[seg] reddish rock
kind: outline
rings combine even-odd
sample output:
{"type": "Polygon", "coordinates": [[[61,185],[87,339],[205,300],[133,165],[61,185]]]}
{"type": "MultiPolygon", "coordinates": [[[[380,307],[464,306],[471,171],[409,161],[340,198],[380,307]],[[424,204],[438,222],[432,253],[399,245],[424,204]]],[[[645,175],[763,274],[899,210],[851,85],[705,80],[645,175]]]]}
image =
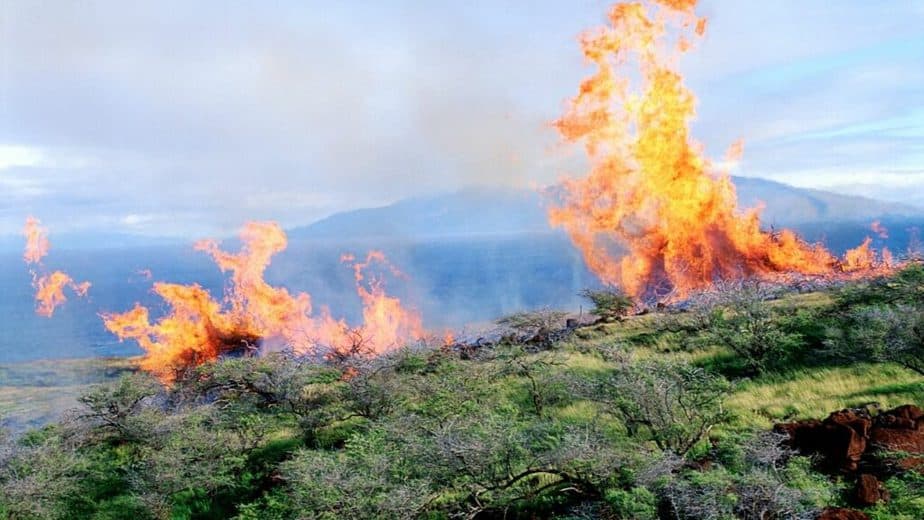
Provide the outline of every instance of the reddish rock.
{"type": "Polygon", "coordinates": [[[872,430],[869,437],[871,451],[904,452],[911,454],[924,454],[924,411],[915,406],[906,405],[883,413],[876,417],[872,430]]]}
{"type": "Polygon", "coordinates": [[[791,446],[804,454],[822,454],[826,463],[833,468],[849,472],[855,471],[867,447],[867,440],[873,421],[867,412],[858,410],[842,410],[833,413],[823,421],[809,420],[777,425],[776,430],[789,436],[791,446]]]}
{"type": "Polygon", "coordinates": [[[914,455],[924,455],[924,410],[912,405],[904,405],[873,417],[865,410],[843,410],[833,413],[823,421],[809,420],[777,425],[776,430],[789,436],[791,446],[804,454],[821,454],[829,467],[846,472],[855,472],[863,458],[874,452],[903,452],[911,455],[896,461],[895,466],[901,469],[924,469],[924,457],[914,455]]]}
{"type": "Polygon", "coordinates": [[[860,511],[843,508],[827,508],[820,513],[816,520],[870,520],[868,515],[860,511]]]}
{"type": "Polygon", "coordinates": [[[882,485],[878,478],[873,475],[867,474],[863,474],[858,477],[854,498],[857,504],[864,507],[872,506],[881,501],[887,502],[890,497],[889,492],[882,485]]]}
{"type": "Polygon", "coordinates": [[[924,417],[924,411],[918,407],[913,405],[903,405],[888,411],[884,412],[877,416],[877,422],[879,422],[887,425],[893,421],[905,421],[905,423],[913,426],[915,422],[924,417]]]}

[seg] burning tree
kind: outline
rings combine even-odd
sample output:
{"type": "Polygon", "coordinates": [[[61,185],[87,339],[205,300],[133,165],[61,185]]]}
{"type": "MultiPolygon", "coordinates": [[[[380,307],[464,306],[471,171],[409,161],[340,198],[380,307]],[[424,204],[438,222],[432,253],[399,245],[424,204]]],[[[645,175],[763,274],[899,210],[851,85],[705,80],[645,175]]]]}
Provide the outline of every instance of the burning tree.
{"type": "MultiPolygon", "coordinates": [[[[563,205],[550,210],[551,223],[564,227],[582,253],[590,269],[608,284],[621,286],[634,298],[650,301],[683,298],[695,290],[709,287],[716,279],[775,276],[786,272],[819,275],[867,268],[872,264],[868,242],[840,261],[820,245],[806,243],[790,230],[771,233],[760,230],[759,210],[738,210],[735,189],[726,172],[717,172],[690,135],[689,124],[695,113],[695,99],[676,67],[677,57],[693,48],[693,41],[705,33],[707,20],[695,15],[696,0],[658,0],[617,4],[609,12],[609,26],[585,33],[581,39],[583,53],[596,67],[596,73],[582,81],[579,92],[555,126],[566,141],[582,144],[592,166],[588,177],[566,181],[563,205]],[[613,254],[614,244],[626,250],[624,255],[613,254]]],[[[740,159],[743,147],[739,141],[728,150],[728,161],[740,159]]]]}

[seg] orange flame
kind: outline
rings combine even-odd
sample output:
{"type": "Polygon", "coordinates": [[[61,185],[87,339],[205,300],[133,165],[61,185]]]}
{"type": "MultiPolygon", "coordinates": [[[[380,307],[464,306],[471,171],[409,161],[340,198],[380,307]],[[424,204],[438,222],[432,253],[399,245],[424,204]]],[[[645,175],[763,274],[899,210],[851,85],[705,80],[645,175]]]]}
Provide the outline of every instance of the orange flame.
{"type": "MultiPolygon", "coordinates": [[[[41,274],[34,270],[30,270],[32,277],[32,284],[35,289],[36,313],[44,317],[52,317],[56,308],[67,301],[64,290],[69,287],[77,296],[82,297],[86,296],[91,285],[89,282],[76,282],[67,274],[61,271],[55,271],[49,274],[41,274]]],[[[26,244],[23,258],[27,264],[41,264],[43,258],[48,255],[50,248],[50,242],[47,236],[47,229],[42,226],[40,221],[31,215],[26,221],[23,232],[26,238],[26,244]]]]}
{"type": "MultiPolygon", "coordinates": [[[[606,283],[620,286],[631,295],[642,300],[676,299],[710,286],[716,279],[751,276],[765,277],[782,273],[825,274],[834,271],[840,262],[821,246],[806,243],[790,230],[771,233],[760,230],[759,209],[739,211],[734,187],[727,172],[716,172],[702,153],[702,146],[690,138],[689,123],[694,116],[695,98],[674,65],[679,54],[692,48],[691,39],[704,35],[707,21],[694,15],[695,0],[657,0],[653,2],[617,3],[609,13],[610,25],[581,35],[581,47],[586,58],[596,66],[596,73],[586,79],[555,126],[567,142],[581,142],[592,166],[588,177],[565,181],[564,203],[550,211],[550,222],[564,228],[583,255],[590,269],[606,283]],[[669,37],[673,34],[682,45],[669,45],[669,37]]],[[[741,140],[731,146],[726,159],[738,160],[744,150],[741,140]]],[[[853,267],[854,257],[845,262],[853,267]]]]}
{"type": "Polygon", "coordinates": [[[38,219],[32,216],[28,216],[23,231],[27,240],[24,255],[24,259],[27,264],[38,264],[48,254],[50,247],[50,243],[47,237],[47,229],[43,227],[38,219]]]}
{"type": "Polygon", "coordinates": [[[361,337],[366,344],[366,354],[381,354],[398,346],[408,338],[419,339],[424,337],[425,333],[420,316],[416,313],[404,309],[399,298],[385,294],[384,283],[381,278],[370,276],[368,283],[364,283],[367,278],[364,273],[375,263],[379,264],[393,275],[399,277],[405,277],[402,273],[389,263],[382,251],[370,251],[363,262],[356,261],[353,255],[342,255],[341,262],[353,262],[354,277],[356,282],[356,289],[363,305],[363,325],[358,330],[354,330],[353,337],[361,337]]]}
{"type": "Polygon", "coordinates": [[[372,261],[386,262],[383,254],[372,252],[366,262],[355,266],[359,295],[363,302],[363,326],[353,329],[342,320],[334,320],[324,308],[319,316],[312,316],[311,296],[303,292],[292,294],[287,289],[270,285],[264,280],[264,273],[274,255],[287,248],[287,236],[276,223],[250,222],[239,233],[244,247],[236,254],[223,251],[215,240],[203,240],[194,247],[209,254],[223,272],[230,272],[230,280],[221,303],[200,286],[154,283],[154,292],[168,304],[170,312],[155,323],[151,322],[149,310],[139,304],[126,313],[102,315],[106,328],[122,340],[135,340],[146,352],[140,367],[156,374],[166,383],[173,381],[182,370],[236,351],[254,351],[263,346],[281,345],[303,355],[319,353],[323,349],[342,354],[351,349],[350,355],[378,354],[423,337],[423,328],[417,315],[403,308],[398,299],[386,295],[380,283],[376,282],[368,289],[361,286],[363,269],[372,261]]]}
{"type": "Polygon", "coordinates": [[[64,288],[70,288],[77,296],[82,297],[86,296],[91,285],[89,282],[76,283],[70,276],[63,272],[56,271],[50,274],[36,277],[33,282],[36,292],[35,298],[37,303],[36,313],[44,317],[52,317],[56,308],[64,303],[67,299],[64,293],[64,288]]]}

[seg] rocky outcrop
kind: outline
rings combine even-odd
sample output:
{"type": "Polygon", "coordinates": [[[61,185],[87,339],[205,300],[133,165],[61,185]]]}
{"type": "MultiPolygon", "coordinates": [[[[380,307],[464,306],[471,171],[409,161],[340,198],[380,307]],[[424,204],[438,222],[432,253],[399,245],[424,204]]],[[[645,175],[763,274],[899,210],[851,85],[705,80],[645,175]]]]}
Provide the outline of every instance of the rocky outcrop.
{"type": "Polygon", "coordinates": [[[870,434],[870,441],[872,450],[897,451],[913,454],[919,454],[924,455],[924,412],[919,407],[912,405],[904,405],[876,416],[870,434]]]}
{"type": "Polygon", "coordinates": [[[789,436],[791,446],[803,454],[815,454],[822,455],[825,464],[832,469],[848,472],[856,471],[860,461],[866,451],[872,420],[868,413],[860,410],[843,410],[833,413],[822,422],[814,419],[777,425],[775,430],[789,436]]]}
{"type": "Polygon", "coordinates": [[[775,430],[788,436],[790,445],[803,454],[822,455],[823,463],[830,469],[852,474],[863,466],[864,471],[881,463],[880,456],[896,453],[895,462],[900,469],[912,469],[921,465],[924,460],[924,411],[913,405],[906,405],[874,415],[867,409],[847,409],[832,413],[829,417],[821,421],[813,419],[776,425],[775,430]]]}
{"type": "MultiPolygon", "coordinates": [[[[889,494],[879,480],[896,471],[916,470],[924,472],[924,411],[914,405],[904,405],[891,410],[875,414],[865,408],[843,410],[831,413],[825,420],[812,419],[776,425],[775,430],[786,435],[790,446],[805,455],[820,456],[820,465],[829,471],[856,476],[854,499],[857,505],[869,506],[881,501],[889,501],[889,494]]],[[[829,518],[849,518],[833,516],[829,518]]]]}

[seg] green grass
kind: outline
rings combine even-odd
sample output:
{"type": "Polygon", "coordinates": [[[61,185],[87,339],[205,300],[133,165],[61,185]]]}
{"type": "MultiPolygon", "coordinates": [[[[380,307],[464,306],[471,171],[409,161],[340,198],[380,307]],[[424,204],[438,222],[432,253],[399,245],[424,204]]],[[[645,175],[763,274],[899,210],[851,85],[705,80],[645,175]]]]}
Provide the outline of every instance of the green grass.
{"type": "Polygon", "coordinates": [[[909,403],[924,403],[924,378],[908,370],[889,364],[858,364],[853,366],[804,368],[783,374],[773,374],[742,383],[726,403],[730,411],[736,414],[741,426],[759,429],[768,429],[776,422],[810,418],[822,418],[832,411],[876,402],[882,409],[909,403]]]}

